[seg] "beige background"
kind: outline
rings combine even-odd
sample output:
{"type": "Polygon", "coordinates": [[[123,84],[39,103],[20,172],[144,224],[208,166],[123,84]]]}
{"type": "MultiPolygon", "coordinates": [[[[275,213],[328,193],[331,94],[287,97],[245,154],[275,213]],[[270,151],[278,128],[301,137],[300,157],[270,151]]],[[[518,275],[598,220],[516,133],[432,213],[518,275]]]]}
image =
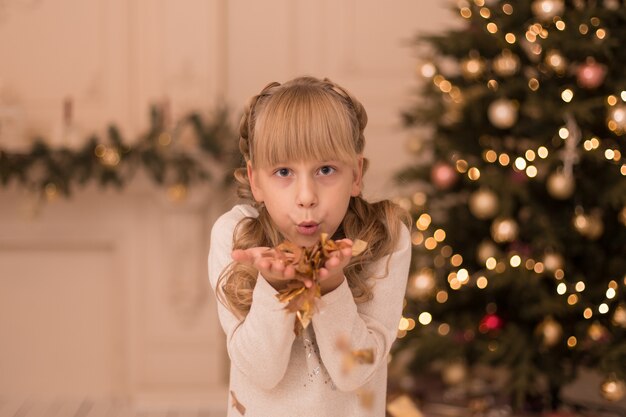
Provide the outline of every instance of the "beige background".
{"type": "MultiPolygon", "coordinates": [[[[399,114],[416,84],[415,69],[418,62],[409,42],[416,32],[442,30],[449,18],[445,0],[396,0],[389,2],[370,0],[248,0],[15,0],[0,3],[0,145],[14,151],[26,150],[33,136],[41,135],[53,144],[61,143],[62,101],[69,96],[74,100],[75,121],[84,135],[103,131],[107,123],[117,123],[127,138],[137,137],[148,125],[148,105],[168,99],[175,119],[194,109],[207,114],[218,105],[228,105],[235,120],[243,103],[270,81],[284,81],[302,74],[330,77],[352,91],[364,104],[370,116],[366,154],[373,161],[366,179],[366,195],[371,198],[393,197],[391,174],[411,160],[404,147],[410,133],[401,128],[399,114]]],[[[68,201],[56,200],[39,209],[33,196],[15,187],[0,190],[0,405],[0,416],[8,415],[25,398],[61,398],[69,401],[122,399],[147,410],[162,407],[199,407],[219,414],[224,409],[228,365],[221,332],[215,316],[215,302],[207,287],[205,259],[208,248],[208,232],[213,221],[234,200],[209,189],[192,189],[190,200],[176,205],[141,177],[124,193],[87,188],[68,201]]]]}

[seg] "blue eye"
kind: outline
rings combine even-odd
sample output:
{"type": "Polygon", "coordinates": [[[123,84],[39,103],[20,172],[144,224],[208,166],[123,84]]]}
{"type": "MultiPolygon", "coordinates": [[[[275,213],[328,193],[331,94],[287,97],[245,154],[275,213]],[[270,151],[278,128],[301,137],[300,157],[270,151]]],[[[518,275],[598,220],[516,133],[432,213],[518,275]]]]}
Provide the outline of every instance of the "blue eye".
{"type": "Polygon", "coordinates": [[[324,176],[329,175],[335,172],[337,170],[331,166],[324,166],[319,169],[319,173],[324,176]]]}
{"type": "Polygon", "coordinates": [[[279,168],[281,169],[277,169],[274,174],[278,176],[279,177],[285,177],[289,176],[290,172],[291,171],[287,168],[279,168]]]}

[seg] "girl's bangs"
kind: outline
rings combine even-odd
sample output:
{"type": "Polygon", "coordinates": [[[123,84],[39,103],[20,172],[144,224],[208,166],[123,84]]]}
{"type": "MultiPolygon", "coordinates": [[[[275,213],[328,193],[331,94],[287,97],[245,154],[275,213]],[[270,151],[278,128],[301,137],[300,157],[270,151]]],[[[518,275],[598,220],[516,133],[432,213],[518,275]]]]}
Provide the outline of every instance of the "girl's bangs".
{"type": "Polygon", "coordinates": [[[267,103],[256,123],[252,154],[253,164],[260,167],[275,166],[291,161],[318,160],[323,161],[338,160],[351,163],[355,161],[357,157],[354,145],[353,123],[342,104],[334,98],[323,94],[285,94],[267,103]]]}

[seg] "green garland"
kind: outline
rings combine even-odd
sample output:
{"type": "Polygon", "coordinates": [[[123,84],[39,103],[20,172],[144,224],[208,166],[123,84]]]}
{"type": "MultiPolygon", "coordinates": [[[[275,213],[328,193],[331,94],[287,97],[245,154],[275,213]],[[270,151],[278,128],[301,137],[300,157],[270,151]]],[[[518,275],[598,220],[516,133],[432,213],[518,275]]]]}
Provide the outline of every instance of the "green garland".
{"type": "MultiPolygon", "coordinates": [[[[211,172],[218,170],[225,174],[229,173],[241,163],[236,151],[236,136],[228,121],[227,110],[221,109],[207,122],[197,113],[192,113],[182,119],[170,129],[166,129],[163,114],[153,106],[151,110],[151,128],[132,144],[123,138],[118,128],[114,125],[109,126],[106,139],[94,135],[88,138],[81,149],[73,150],[66,147],[50,147],[42,137],[36,138],[28,153],[9,152],[0,147],[0,186],[7,188],[13,180],[30,191],[52,196],[58,193],[69,198],[76,187],[95,182],[104,187],[112,185],[120,189],[127,185],[139,169],[144,170],[153,181],[160,186],[185,190],[192,185],[213,180],[211,172]],[[192,146],[198,149],[187,149],[178,143],[179,136],[182,130],[191,126],[197,139],[192,146]]],[[[223,175],[222,182],[227,183],[232,175],[223,175]]]]}

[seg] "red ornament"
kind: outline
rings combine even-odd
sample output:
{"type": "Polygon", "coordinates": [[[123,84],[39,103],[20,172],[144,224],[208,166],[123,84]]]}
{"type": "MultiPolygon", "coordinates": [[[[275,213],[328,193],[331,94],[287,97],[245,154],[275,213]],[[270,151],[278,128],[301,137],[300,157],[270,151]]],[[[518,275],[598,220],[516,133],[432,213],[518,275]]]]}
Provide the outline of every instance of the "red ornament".
{"type": "Polygon", "coordinates": [[[482,333],[486,333],[490,331],[500,330],[504,325],[504,321],[501,317],[494,313],[487,313],[481,320],[479,324],[479,331],[482,333]]]}
{"type": "Polygon", "coordinates": [[[600,86],[604,81],[607,70],[605,65],[597,63],[593,58],[587,58],[586,62],[578,67],[577,72],[577,81],[579,86],[589,89],[594,89],[600,86]]]}
{"type": "Polygon", "coordinates": [[[454,168],[446,163],[442,162],[438,162],[432,167],[431,174],[431,179],[437,188],[444,190],[448,189],[455,184],[458,178],[458,175],[454,168]]]}

